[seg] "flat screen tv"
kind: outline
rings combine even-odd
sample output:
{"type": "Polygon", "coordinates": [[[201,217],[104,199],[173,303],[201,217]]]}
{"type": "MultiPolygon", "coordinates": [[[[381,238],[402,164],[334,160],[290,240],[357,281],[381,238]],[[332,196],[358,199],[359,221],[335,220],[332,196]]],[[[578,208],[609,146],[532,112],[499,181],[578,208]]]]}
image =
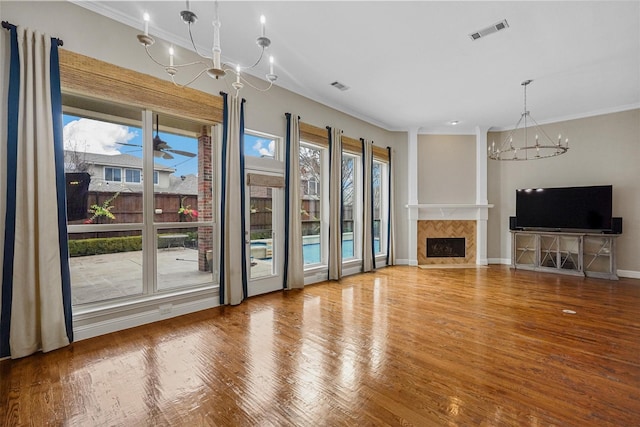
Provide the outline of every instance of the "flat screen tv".
{"type": "Polygon", "coordinates": [[[612,227],[612,186],[607,184],[602,186],[593,186],[554,188],[520,189],[516,190],[516,224],[517,228],[553,230],[580,230],[609,231],[612,227]]]}

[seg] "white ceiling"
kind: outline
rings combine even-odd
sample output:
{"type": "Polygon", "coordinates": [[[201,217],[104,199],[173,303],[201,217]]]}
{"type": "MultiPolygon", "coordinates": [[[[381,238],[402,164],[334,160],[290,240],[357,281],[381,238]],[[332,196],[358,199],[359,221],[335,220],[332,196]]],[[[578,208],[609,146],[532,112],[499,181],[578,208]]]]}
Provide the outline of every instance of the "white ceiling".
{"type": "MultiPolygon", "coordinates": [[[[513,127],[523,109],[522,80],[534,79],[527,92],[528,106],[532,116],[540,123],[640,107],[640,1],[539,2],[327,1],[221,1],[219,7],[223,61],[230,63],[251,64],[259,53],[254,41],[260,30],[258,18],[263,13],[267,19],[267,34],[272,40],[271,54],[276,57],[277,85],[390,130],[417,128],[426,133],[473,133],[476,126],[501,129],[513,127]],[[509,28],[473,42],[468,35],[503,19],[508,20],[509,28]],[[351,89],[342,93],[329,85],[336,80],[351,89]],[[446,124],[452,120],[459,120],[457,127],[446,124]]],[[[187,48],[186,27],[179,18],[179,11],[185,9],[185,1],[82,1],[77,4],[140,29],[143,11],[151,14],[150,33],[187,48]]],[[[211,50],[213,1],[191,1],[191,8],[200,18],[194,30],[197,45],[204,51],[211,50]]],[[[258,75],[268,72],[266,63],[258,75]]]]}

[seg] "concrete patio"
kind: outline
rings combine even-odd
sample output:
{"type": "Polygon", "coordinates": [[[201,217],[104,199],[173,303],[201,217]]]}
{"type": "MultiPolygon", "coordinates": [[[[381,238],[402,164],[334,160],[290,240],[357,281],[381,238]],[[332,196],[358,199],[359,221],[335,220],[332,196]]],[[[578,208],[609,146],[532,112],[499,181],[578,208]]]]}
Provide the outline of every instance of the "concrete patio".
{"type": "MultiPolygon", "coordinates": [[[[103,301],[143,294],[143,284],[142,251],[134,251],[109,254],[70,258],[72,298],[73,305],[84,304],[99,301],[103,301]]],[[[189,248],[173,247],[166,249],[158,249],[157,254],[157,287],[159,291],[172,290],[200,286],[213,285],[214,279],[212,272],[198,271],[198,250],[189,248]]],[[[251,278],[269,276],[271,269],[271,261],[254,260],[255,265],[251,266],[251,278]]]]}

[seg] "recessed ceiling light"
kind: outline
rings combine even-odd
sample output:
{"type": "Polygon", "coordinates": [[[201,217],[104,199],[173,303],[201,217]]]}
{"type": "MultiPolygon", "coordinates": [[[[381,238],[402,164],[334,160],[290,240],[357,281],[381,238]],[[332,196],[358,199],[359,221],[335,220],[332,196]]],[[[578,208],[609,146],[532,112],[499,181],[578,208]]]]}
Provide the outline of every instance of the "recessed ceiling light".
{"type": "Polygon", "coordinates": [[[459,120],[452,120],[446,123],[453,126],[460,124],[459,120]]]}

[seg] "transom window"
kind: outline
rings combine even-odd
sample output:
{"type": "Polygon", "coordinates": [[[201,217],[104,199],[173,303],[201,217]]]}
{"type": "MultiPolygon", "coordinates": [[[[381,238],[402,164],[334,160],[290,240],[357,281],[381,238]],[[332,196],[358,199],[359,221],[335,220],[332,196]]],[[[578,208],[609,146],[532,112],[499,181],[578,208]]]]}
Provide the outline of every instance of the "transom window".
{"type": "Polygon", "coordinates": [[[281,138],[264,133],[253,131],[246,131],[244,137],[244,152],[245,156],[269,159],[280,160],[281,156],[280,154],[281,150],[281,138]]]}

